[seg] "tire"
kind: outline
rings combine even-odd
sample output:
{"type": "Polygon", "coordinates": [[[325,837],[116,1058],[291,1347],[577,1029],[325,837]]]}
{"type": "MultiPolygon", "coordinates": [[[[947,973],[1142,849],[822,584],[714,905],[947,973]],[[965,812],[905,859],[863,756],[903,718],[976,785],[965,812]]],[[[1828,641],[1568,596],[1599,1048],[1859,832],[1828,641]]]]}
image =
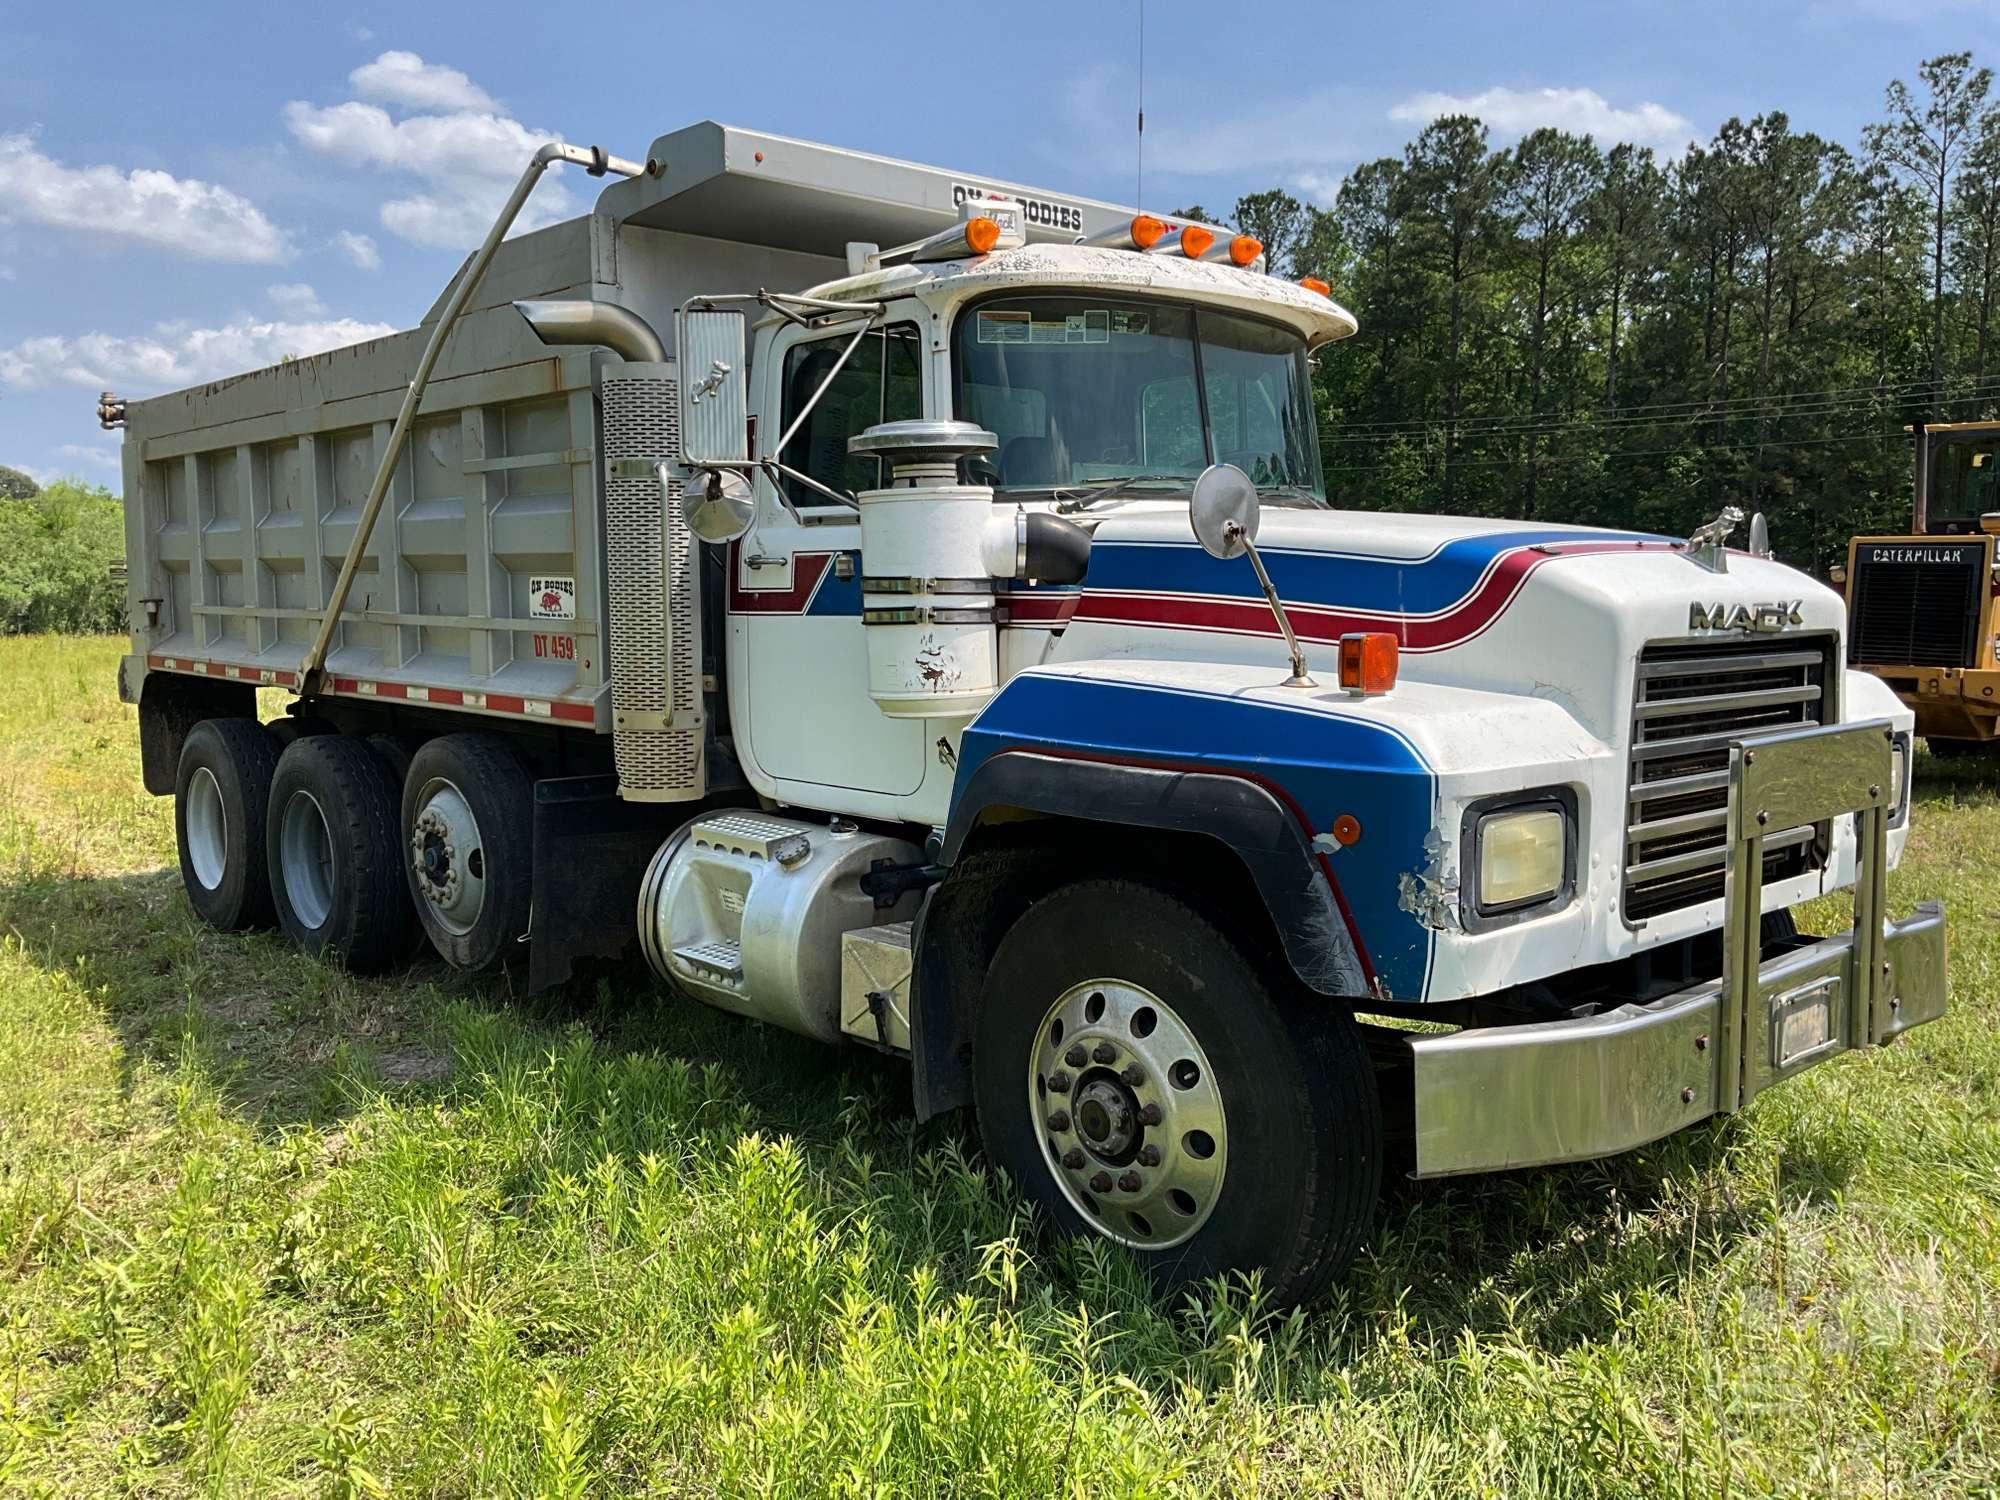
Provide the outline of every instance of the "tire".
{"type": "Polygon", "coordinates": [[[414,752],[410,745],[398,736],[385,733],[367,735],[366,742],[384,762],[391,774],[396,791],[399,816],[402,790],[407,779],[414,752]]]}
{"type": "Polygon", "coordinates": [[[449,964],[472,973],[499,967],[520,951],[519,940],[529,931],[532,889],[532,782],[507,741],[486,733],[458,733],[429,740],[415,753],[402,791],[399,854],[410,897],[433,947],[449,964]]]}
{"type": "Polygon", "coordinates": [[[1380,1185],[1384,1136],[1373,1071],[1353,1017],[1333,1003],[1291,992],[1286,976],[1269,976],[1194,908],[1151,887],[1096,879],[1058,890],[1029,909],[1003,939],[990,967],[974,1028],[974,1094],[986,1150],[1066,1234],[1101,1234],[1131,1247],[1164,1293],[1227,1271],[1262,1270],[1264,1287],[1284,1306],[1309,1300],[1347,1265],[1370,1224],[1380,1185]]]}
{"type": "Polygon", "coordinates": [[[257,721],[246,717],[202,720],[187,735],[178,764],[175,791],[175,827],[181,877],[191,905],[206,924],[223,932],[271,926],[274,916],[263,837],[270,789],[279,756],[278,744],[257,721]]]}
{"type": "Polygon", "coordinates": [[[388,766],[363,740],[339,735],[298,737],[281,755],[272,785],[266,828],[266,851],[279,926],[301,952],[325,957],[356,973],[386,969],[408,952],[415,918],[400,871],[400,841],[397,836],[397,795],[388,766]]]}

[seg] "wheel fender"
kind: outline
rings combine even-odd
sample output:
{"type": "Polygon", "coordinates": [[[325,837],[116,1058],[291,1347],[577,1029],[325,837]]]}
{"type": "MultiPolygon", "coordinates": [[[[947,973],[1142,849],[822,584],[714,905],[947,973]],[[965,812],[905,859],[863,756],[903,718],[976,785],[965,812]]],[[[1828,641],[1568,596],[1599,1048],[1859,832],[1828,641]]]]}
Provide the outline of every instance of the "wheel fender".
{"type": "MultiPolygon", "coordinates": [[[[978,767],[955,799],[939,862],[956,868],[984,814],[1001,808],[1101,825],[1112,840],[1120,827],[1205,835],[1231,848],[1248,871],[1281,939],[1288,965],[1305,987],[1329,997],[1364,999],[1370,991],[1359,945],[1333,880],[1296,814],[1271,789],[1248,775],[1088,759],[1023,750],[996,753],[978,767]]],[[[914,932],[912,1044],[918,1110],[925,1115],[963,1103],[966,1084],[960,1052],[966,1016],[942,948],[964,941],[962,926],[981,901],[958,899],[950,876],[927,903],[914,932]]]]}

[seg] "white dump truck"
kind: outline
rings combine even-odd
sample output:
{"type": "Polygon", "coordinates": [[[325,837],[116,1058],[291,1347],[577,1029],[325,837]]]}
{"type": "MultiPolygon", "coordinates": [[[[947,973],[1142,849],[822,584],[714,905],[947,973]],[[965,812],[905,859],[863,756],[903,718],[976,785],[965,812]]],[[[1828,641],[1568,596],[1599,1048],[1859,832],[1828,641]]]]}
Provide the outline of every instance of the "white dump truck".
{"type": "Polygon", "coordinates": [[[1942,911],[1891,918],[1884,883],[1906,837],[1911,715],[1876,677],[1844,669],[1842,602],[1721,518],[1689,539],[1497,520],[1332,511],[1325,503],[1311,371],[1356,325],[1323,284],[1275,278],[1248,236],[1052,192],[706,123],[660,137],[643,163],[555,144],[538,153],[492,235],[417,329],[102,413],[124,427],[132,644],[120,690],[138,709],[146,786],[173,797],[186,895],[218,929],[276,924],[294,945],[362,970],[407,960],[418,940],[468,971],[513,963],[537,986],[639,943],[669,1005],[698,1000],[826,1041],[907,1056],[919,1115],[971,1107],[989,1154],[1057,1226],[1126,1244],[1166,1283],[1256,1266],[1279,1298],[1306,1297],[1338,1271],[1368,1226],[1385,1158],[1426,1177],[1597,1158],[1734,1110],[1796,1072],[1939,1016],[1946,999],[1942,911]],[[502,241],[538,174],[557,162],[613,177],[587,216],[502,241]],[[1788,908],[1835,888],[1853,891],[1854,927],[1826,940],[1798,936],[1788,908]],[[284,715],[259,722],[258,688],[289,691],[284,715]]]}

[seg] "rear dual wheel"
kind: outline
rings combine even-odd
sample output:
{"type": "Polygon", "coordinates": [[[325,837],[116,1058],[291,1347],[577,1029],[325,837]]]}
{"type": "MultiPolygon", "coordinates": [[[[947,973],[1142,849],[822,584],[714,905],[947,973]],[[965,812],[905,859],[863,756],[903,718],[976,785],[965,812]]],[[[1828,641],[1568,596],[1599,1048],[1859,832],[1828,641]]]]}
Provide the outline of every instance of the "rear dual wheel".
{"type": "Polygon", "coordinates": [[[398,788],[390,765],[366,740],[338,735],[299,737],[280,756],[271,785],[265,847],[273,900],[281,928],[301,951],[323,955],[351,970],[366,972],[387,968],[410,950],[415,919],[402,878],[397,818],[398,788]]]}
{"type": "Polygon", "coordinates": [[[402,787],[399,858],[406,872],[408,896],[434,949],[457,968],[478,972],[500,966],[516,951],[529,930],[532,892],[532,781],[513,750],[500,736],[463,732],[427,741],[412,758],[402,787]]]}
{"type": "Polygon", "coordinates": [[[274,917],[268,878],[264,835],[270,787],[280,754],[278,742],[253,718],[226,718],[201,721],[188,732],[177,768],[175,804],[176,837],[182,881],[194,910],[210,926],[225,932],[270,925],[274,917]]]}

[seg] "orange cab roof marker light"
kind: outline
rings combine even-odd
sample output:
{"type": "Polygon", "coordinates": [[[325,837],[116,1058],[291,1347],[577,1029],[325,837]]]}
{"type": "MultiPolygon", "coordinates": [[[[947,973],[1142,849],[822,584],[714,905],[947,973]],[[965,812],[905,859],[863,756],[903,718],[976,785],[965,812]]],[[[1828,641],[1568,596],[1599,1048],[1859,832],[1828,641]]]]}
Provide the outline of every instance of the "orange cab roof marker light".
{"type": "Polygon", "coordinates": [[[1250,267],[1262,257],[1264,248],[1259,240],[1247,234],[1238,234],[1230,239],[1226,248],[1227,259],[1234,265],[1240,267],[1250,267]]]}
{"type": "Polygon", "coordinates": [[[1300,279],[1298,284],[1305,289],[1325,297],[1331,298],[1330,286],[1324,281],[1315,277],[1308,276],[1300,279]]]}
{"type": "Polygon", "coordinates": [[[991,251],[1000,239],[1000,226],[994,219],[976,216],[966,220],[963,227],[966,243],[972,253],[982,255],[991,251]]]}
{"type": "Polygon", "coordinates": [[[1341,687],[1358,696],[1382,695],[1392,690],[1396,682],[1399,662],[1399,645],[1396,635],[1386,632],[1346,633],[1340,637],[1339,680],[1341,687]]]}
{"type": "Polygon", "coordinates": [[[1188,225],[1183,227],[1176,238],[1180,252],[1189,259],[1200,259],[1206,254],[1214,241],[1213,232],[1197,225],[1188,225]]]}
{"type": "Polygon", "coordinates": [[[1139,213],[1128,222],[1092,236],[1078,236],[1075,242],[1095,247],[1128,250],[1149,251],[1167,234],[1167,223],[1162,219],[1149,213],[1139,213]]]}

